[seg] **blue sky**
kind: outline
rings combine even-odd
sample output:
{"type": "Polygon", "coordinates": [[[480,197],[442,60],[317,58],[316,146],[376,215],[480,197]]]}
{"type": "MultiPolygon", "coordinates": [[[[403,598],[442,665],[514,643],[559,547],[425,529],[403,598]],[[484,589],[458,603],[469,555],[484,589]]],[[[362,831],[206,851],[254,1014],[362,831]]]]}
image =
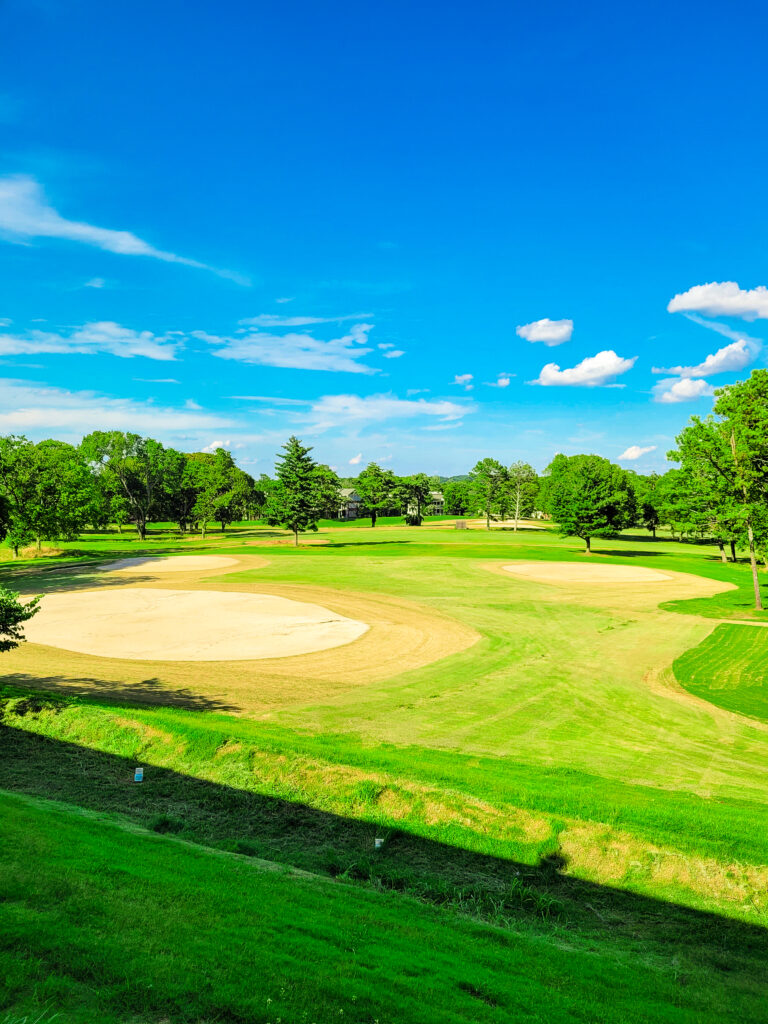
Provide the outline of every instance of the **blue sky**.
{"type": "Polygon", "coordinates": [[[712,390],[763,366],[768,306],[766,251],[766,8],[755,4],[401,3],[105,3],[5,0],[0,18],[0,431],[73,440],[94,428],[134,429],[189,451],[225,443],[250,473],[270,472],[279,443],[296,432],[344,476],[373,459],[402,472],[463,473],[484,455],[545,467],[555,452],[594,451],[642,472],[665,468],[665,454],[689,416],[710,411],[712,390]]]}

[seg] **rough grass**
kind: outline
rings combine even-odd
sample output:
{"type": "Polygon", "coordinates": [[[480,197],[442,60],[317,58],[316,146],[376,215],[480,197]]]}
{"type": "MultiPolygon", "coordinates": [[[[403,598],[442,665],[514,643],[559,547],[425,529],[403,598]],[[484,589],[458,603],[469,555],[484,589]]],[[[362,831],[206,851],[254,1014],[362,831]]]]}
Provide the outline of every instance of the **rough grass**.
{"type": "Polygon", "coordinates": [[[574,933],[522,928],[512,933],[400,896],[374,893],[311,876],[272,870],[261,862],[211,852],[67,807],[0,795],[4,869],[0,877],[0,993],[10,1019],[56,1010],[56,1020],[79,1024],[148,1021],[286,1021],[412,1024],[525,1021],[559,1024],[572,1021],[689,1024],[760,1019],[763,990],[741,971],[658,962],[611,942],[600,949],[574,933]]]}
{"type": "Polygon", "coordinates": [[[768,631],[746,625],[721,624],[704,641],[678,658],[673,665],[675,677],[686,690],[722,708],[768,722],[768,631]]]}

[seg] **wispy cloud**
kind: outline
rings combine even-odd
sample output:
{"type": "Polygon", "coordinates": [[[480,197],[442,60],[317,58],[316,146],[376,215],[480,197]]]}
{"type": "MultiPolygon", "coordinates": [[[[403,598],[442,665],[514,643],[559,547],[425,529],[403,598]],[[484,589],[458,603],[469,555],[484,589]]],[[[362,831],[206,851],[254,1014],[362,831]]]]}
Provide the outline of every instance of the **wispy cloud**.
{"type": "Polygon", "coordinates": [[[71,391],[20,380],[0,379],[0,432],[45,430],[87,433],[95,428],[127,430],[151,433],[155,431],[166,434],[195,429],[219,429],[234,425],[231,420],[202,411],[156,407],[151,403],[108,396],[91,391],[71,391]]]}
{"type": "Polygon", "coordinates": [[[517,326],[516,331],[518,336],[530,342],[541,342],[550,347],[554,347],[570,340],[573,332],[573,320],[569,319],[553,320],[545,318],[528,324],[517,326]]]}
{"type": "Polygon", "coordinates": [[[270,328],[307,326],[312,325],[338,323],[349,321],[359,321],[371,317],[371,313],[357,313],[331,317],[305,316],[283,316],[276,314],[261,314],[257,316],[242,319],[238,321],[239,325],[270,328]]]}
{"type": "Polygon", "coordinates": [[[667,378],[657,383],[653,388],[654,401],[664,404],[673,404],[695,400],[705,397],[711,397],[714,393],[714,389],[706,380],[689,378],[667,378]]]}
{"type": "Polygon", "coordinates": [[[379,370],[366,364],[362,361],[373,349],[367,345],[368,334],[373,328],[372,324],[356,323],[345,336],[325,341],[306,333],[290,333],[278,335],[256,330],[245,334],[232,337],[221,337],[209,335],[203,332],[193,332],[193,336],[213,346],[213,355],[220,358],[254,364],[286,368],[365,374],[376,374],[379,370]]]}
{"type": "Polygon", "coordinates": [[[106,280],[101,277],[94,277],[84,283],[83,287],[97,289],[102,289],[106,287],[106,280]]]}
{"type": "Polygon", "coordinates": [[[158,336],[148,331],[135,331],[110,321],[104,321],[85,324],[66,333],[33,330],[20,334],[0,333],[0,356],[38,354],[44,353],[65,355],[106,353],[123,358],[129,358],[138,356],[161,361],[174,361],[181,344],[177,336],[158,336]]]}
{"type": "Polygon", "coordinates": [[[329,429],[336,426],[364,425],[375,422],[383,422],[395,419],[414,419],[422,417],[434,417],[446,421],[456,420],[475,409],[474,405],[457,403],[445,400],[430,401],[423,399],[401,399],[391,394],[364,396],[348,394],[323,396],[311,405],[310,415],[316,430],[329,429]]]}
{"type": "Polygon", "coordinates": [[[467,391],[472,390],[474,386],[472,382],[473,380],[473,374],[467,373],[455,375],[453,383],[464,388],[467,391]]]}
{"type": "Polygon", "coordinates": [[[632,445],[627,448],[618,458],[618,461],[633,461],[638,459],[645,455],[657,450],[657,445],[644,446],[632,445]]]}
{"type": "Polygon", "coordinates": [[[394,359],[399,358],[405,355],[405,350],[392,349],[384,354],[384,358],[389,359],[394,359]]]}
{"type": "Polygon", "coordinates": [[[669,301],[667,308],[669,312],[698,312],[713,316],[730,316],[752,321],[756,319],[768,319],[768,288],[761,286],[751,289],[742,289],[735,281],[709,283],[692,287],[688,291],[677,294],[669,301]]]}
{"type": "Polygon", "coordinates": [[[234,400],[249,401],[274,405],[295,406],[310,405],[310,400],[293,399],[289,398],[268,396],[244,395],[234,395],[229,397],[234,400]]]}
{"type": "Polygon", "coordinates": [[[617,377],[629,371],[635,364],[637,357],[627,358],[620,357],[612,350],[605,350],[583,360],[572,368],[561,369],[557,363],[548,363],[542,369],[538,378],[528,383],[544,386],[577,386],[592,387],[609,385],[617,377]]]}
{"type": "Polygon", "coordinates": [[[91,245],[106,251],[123,255],[146,256],[166,262],[207,270],[241,284],[248,284],[247,279],[233,272],[212,267],[199,261],[156,248],[129,231],[109,229],[65,218],[47,202],[42,186],[32,177],[25,175],[11,175],[0,179],[0,235],[12,242],[23,243],[34,238],[57,238],[91,245]]]}
{"type": "Polygon", "coordinates": [[[703,362],[690,366],[678,366],[666,368],[653,368],[652,372],[659,374],[664,373],[686,378],[699,377],[705,377],[726,372],[736,372],[748,365],[755,359],[758,351],[745,339],[739,339],[707,356],[703,362]]]}
{"type": "Polygon", "coordinates": [[[360,464],[362,460],[362,453],[359,453],[349,459],[349,465],[355,466],[360,464]]]}

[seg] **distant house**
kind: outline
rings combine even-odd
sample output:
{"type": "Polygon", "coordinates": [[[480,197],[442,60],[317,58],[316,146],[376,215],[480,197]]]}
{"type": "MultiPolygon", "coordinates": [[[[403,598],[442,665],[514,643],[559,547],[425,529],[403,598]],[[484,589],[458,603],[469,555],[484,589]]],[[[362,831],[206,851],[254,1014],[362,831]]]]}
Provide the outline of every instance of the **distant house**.
{"type": "MultiPolygon", "coordinates": [[[[425,505],[422,510],[423,515],[428,516],[440,515],[444,514],[444,497],[442,492],[436,491],[430,491],[430,500],[429,504],[425,505]]],[[[416,506],[413,504],[409,504],[407,510],[408,515],[416,515],[416,506]]]]}
{"type": "Polygon", "coordinates": [[[431,500],[431,504],[427,507],[426,512],[427,515],[440,515],[444,514],[444,497],[442,492],[438,491],[430,491],[431,500]]]}
{"type": "Polygon", "coordinates": [[[353,488],[342,488],[340,491],[340,502],[338,515],[338,519],[343,521],[354,520],[361,516],[362,500],[357,491],[353,488]]]}

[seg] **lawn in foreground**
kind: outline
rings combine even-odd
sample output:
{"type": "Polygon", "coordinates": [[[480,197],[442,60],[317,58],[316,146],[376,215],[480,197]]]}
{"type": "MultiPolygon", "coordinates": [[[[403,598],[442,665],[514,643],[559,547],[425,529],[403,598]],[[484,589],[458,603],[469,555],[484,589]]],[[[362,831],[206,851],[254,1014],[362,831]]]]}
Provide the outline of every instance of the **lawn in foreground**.
{"type": "Polygon", "coordinates": [[[401,895],[379,894],[195,847],[58,804],[1,794],[0,967],[4,1009],[17,1015],[47,1013],[68,1024],[166,1020],[287,1021],[413,1024],[526,1021],[696,1024],[760,1019],[764,989],[741,974],[681,970],[610,944],[599,949],[564,930],[546,934],[534,929],[503,930],[464,919],[451,911],[430,908],[401,895]]]}

